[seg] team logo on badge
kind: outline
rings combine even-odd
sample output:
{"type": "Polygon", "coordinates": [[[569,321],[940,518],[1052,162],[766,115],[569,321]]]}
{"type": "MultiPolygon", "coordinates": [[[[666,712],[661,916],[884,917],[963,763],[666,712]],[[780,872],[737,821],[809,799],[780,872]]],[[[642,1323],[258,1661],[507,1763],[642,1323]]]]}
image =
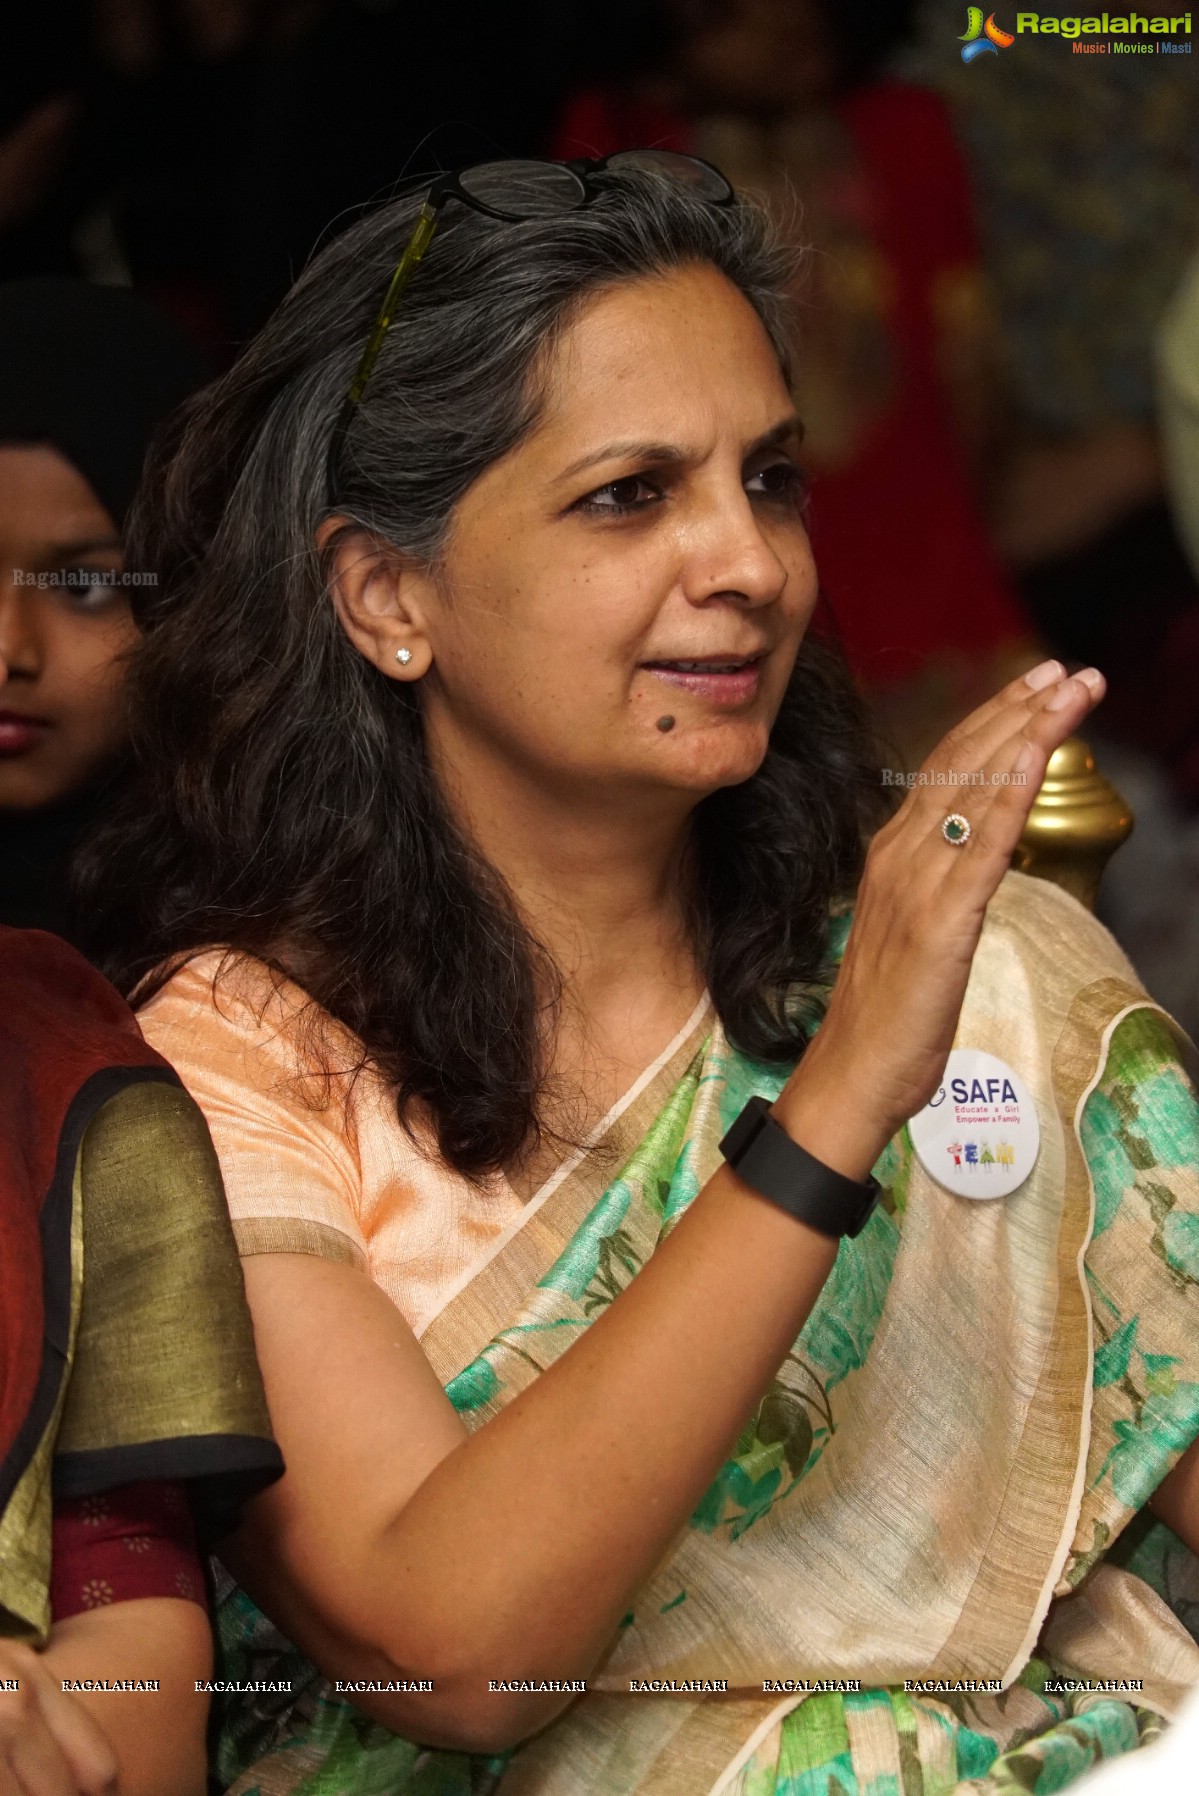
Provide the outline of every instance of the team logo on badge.
{"type": "Polygon", "coordinates": [[[1031,1095],[1015,1071],[996,1057],[978,1049],[955,1049],[948,1058],[943,1083],[929,1103],[907,1125],[917,1156],[925,1169],[940,1185],[961,1196],[977,1199],[1002,1198],[1018,1188],[1030,1174],[1039,1150],[1039,1120],[1031,1095]]]}

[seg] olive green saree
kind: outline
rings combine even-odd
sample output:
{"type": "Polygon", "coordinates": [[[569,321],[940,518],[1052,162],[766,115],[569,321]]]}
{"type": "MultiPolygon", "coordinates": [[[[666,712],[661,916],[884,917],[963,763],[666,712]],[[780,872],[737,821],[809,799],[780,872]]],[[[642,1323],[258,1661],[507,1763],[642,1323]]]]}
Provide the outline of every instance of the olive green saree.
{"type": "MultiPolygon", "coordinates": [[[[1094,1761],[1131,1749],[1162,1726],[1199,1672],[1199,1645],[1178,1616],[1196,1614],[1195,1560],[1167,1531],[1138,1512],[1199,1429],[1199,1119],[1191,1045],[1144,995],[1109,936],[1056,888],[1011,874],[990,907],[956,1038],[1015,1067],[1036,1101],[1041,1145],[1032,1175],[1008,1197],[977,1204],[953,1195],[927,1174],[903,1129],[874,1168],[886,1196],[859,1238],[844,1241],[819,1302],[718,1476],[634,1599],[615,1646],[573,1706],[539,1736],[494,1761],[405,1743],[344,1704],[232,1587],[220,1606],[224,1677],[292,1680],[292,1697],[232,1701],[224,1716],[219,1770],[240,1796],[499,1792],[501,1796],[863,1796],[1062,1789],[1094,1761]]],[[[709,1013],[620,1116],[606,1150],[579,1164],[435,1316],[421,1343],[468,1427],[482,1426],[573,1342],[630,1281],[718,1165],[719,1138],[751,1093],[777,1094],[786,1074],[739,1055],[709,1013]]],[[[849,928],[846,916],[834,922],[834,958],[849,928]]]]}
{"type": "Polygon", "coordinates": [[[282,1474],[282,1461],[271,1437],[246,1301],[216,1158],[203,1117],[168,1065],[146,1043],[119,994],[72,949],[47,933],[0,929],[0,1634],[44,1644],[51,1622],[52,1517],[56,1500],[96,1496],[144,1479],[182,1482],[203,1539],[216,1538],[231,1526],[242,1502],[282,1474]]]}

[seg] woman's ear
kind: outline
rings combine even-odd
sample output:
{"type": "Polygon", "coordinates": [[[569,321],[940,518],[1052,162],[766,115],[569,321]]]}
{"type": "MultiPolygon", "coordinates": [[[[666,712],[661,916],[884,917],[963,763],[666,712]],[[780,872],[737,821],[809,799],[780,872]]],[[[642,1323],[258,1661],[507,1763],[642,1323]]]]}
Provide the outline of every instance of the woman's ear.
{"type": "Polygon", "coordinates": [[[409,681],[421,678],[431,667],[433,656],[427,628],[425,603],[431,583],[426,574],[405,564],[368,532],[340,515],[325,520],[316,530],[316,547],[329,569],[329,591],[342,628],[357,651],[389,677],[409,681]]]}

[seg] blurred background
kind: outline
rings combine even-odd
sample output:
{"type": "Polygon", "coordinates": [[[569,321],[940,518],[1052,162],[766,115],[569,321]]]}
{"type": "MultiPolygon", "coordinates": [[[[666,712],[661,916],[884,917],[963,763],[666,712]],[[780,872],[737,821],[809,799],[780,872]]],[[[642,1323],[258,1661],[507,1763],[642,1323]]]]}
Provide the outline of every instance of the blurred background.
{"type": "Polygon", "coordinates": [[[1082,54],[1058,34],[1027,34],[963,60],[972,9],[938,0],[541,0],[434,8],[402,0],[60,0],[55,7],[6,8],[0,59],[0,280],[63,275],[133,289],[170,316],[218,368],[260,323],[320,240],[410,175],[494,156],[600,154],[641,143],[694,151],[765,197],[809,249],[798,296],[797,391],[813,488],[813,533],[827,612],[902,764],[913,766],[955,717],[1043,653],[1102,667],[1111,690],[1088,736],[1101,768],[1134,806],[1138,826],[1105,877],[1100,908],[1157,998],[1199,1034],[1199,60],[1188,37],[1169,55],[1082,54]]]}

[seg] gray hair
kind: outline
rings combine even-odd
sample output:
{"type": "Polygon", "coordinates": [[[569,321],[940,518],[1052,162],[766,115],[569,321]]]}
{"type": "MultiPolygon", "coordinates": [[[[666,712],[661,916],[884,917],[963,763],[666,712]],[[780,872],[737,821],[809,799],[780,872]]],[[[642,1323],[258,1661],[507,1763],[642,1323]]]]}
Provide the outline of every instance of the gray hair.
{"type": "Polygon", "coordinates": [[[608,287],[697,262],[714,266],[740,290],[759,315],[784,368],[789,369],[789,292],[798,259],[757,204],[740,197],[723,207],[701,199],[668,174],[627,169],[600,176],[596,198],[578,211],[517,223],[501,223],[450,199],[431,245],[403,296],[339,455],[338,492],[330,493],[324,463],[339,414],[395,265],[417,218],[423,191],[397,199],[354,224],[315,257],[239,367],[243,379],[290,367],[292,376],[277,387],[233,503],[261,501],[260,481],[267,480],[306,540],[332,506],[420,562],[435,560],[457,501],[486,467],[513,449],[536,424],[543,394],[537,375],[582,304],[608,287]]]}
{"type": "MultiPolygon", "coordinates": [[[[146,632],[130,678],[136,771],[92,846],[82,880],[92,953],[123,991],[147,997],[197,945],[218,942],[261,957],[303,985],[323,1012],[345,1025],[394,1089],[402,1122],[417,1103],[434,1119],[443,1160],[471,1178],[511,1164],[539,1134],[547,1007],[561,994],[560,972],[527,930],[505,885],[452,822],[426,756],[415,688],[388,678],[353,650],[327,598],[328,561],[313,546],[318,525],[339,514],[421,564],[435,564],[463,493],[537,424],[550,352],[583,303],[614,285],[698,263],[719,269],[755,309],[786,372],[794,256],[753,202],[714,205],[665,175],[605,172],[592,204],[548,219],[502,224],[452,202],[400,305],[344,444],[336,511],[326,478],[329,445],[369,332],[422,200],[410,193],[357,222],[317,255],[268,324],[224,377],[189,403],[152,459],[129,530],[129,563],[158,579],[131,594],[146,632]]],[[[689,899],[697,956],[731,1040],[760,1059],[794,1059],[804,1039],[788,994],[816,979],[825,959],[829,895],[852,889],[881,790],[859,703],[835,653],[806,638],[759,770],[741,785],[703,798],[693,818],[694,862],[689,899]]]]}

